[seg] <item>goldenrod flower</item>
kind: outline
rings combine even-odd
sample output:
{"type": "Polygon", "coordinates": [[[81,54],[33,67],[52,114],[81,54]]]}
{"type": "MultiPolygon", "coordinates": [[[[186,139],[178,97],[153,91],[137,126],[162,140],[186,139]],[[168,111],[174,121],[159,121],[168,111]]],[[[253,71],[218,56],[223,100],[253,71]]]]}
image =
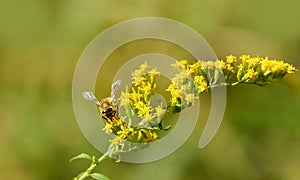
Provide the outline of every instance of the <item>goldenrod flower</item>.
{"type": "Polygon", "coordinates": [[[293,72],[298,71],[295,67],[287,63],[285,63],[287,73],[295,73],[293,72]]]}
{"type": "Polygon", "coordinates": [[[258,76],[258,72],[257,72],[253,69],[248,69],[241,80],[247,82],[255,82],[257,80],[258,76]]]}
{"type": "Polygon", "coordinates": [[[156,69],[156,68],[153,69],[148,72],[148,74],[150,77],[150,79],[153,79],[160,74],[156,69]]]}
{"type": "Polygon", "coordinates": [[[185,81],[190,77],[188,73],[186,72],[188,71],[182,71],[178,73],[178,75],[177,73],[173,79],[172,77],[172,82],[176,84],[177,83],[182,83],[180,82],[185,81]]]}
{"type": "Polygon", "coordinates": [[[145,77],[141,76],[136,76],[138,77],[134,77],[132,83],[136,86],[142,85],[146,83],[144,81],[147,79],[145,77]]]}
{"type": "Polygon", "coordinates": [[[198,74],[201,69],[202,69],[202,65],[200,61],[198,61],[194,63],[193,64],[188,66],[189,67],[188,72],[188,74],[192,75],[197,74],[198,74]]]}
{"type": "Polygon", "coordinates": [[[163,116],[164,116],[164,115],[166,111],[167,110],[162,107],[162,102],[159,106],[155,107],[155,115],[159,118],[163,116]]]}
{"type": "Polygon", "coordinates": [[[135,103],[134,104],[134,108],[138,110],[138,115],[141,117],[143,117],[149,114],[150,114],[151,110],[151,107],[145,104],[144,102],[140,101],[135,103]]]}
{"type": "Polygon", "coordinates": [[[138,89],[139,90],[145,95],[147,96],[150,95],[153,89],[151,84],[148,82],[144,84],[142,85],[144,86],[139,86],[138,89]]]}
{"type": "Polygon", "coordinates": [[[227,63],[222,60],[218,60],[220,59],[217,60],[214,62],[215,66],[214,64],[215,68],[222,69],[227,69],[227,63]]]}
{"type": "Polygon", "coordinates": [[[152,128],[157,125],[158,121],[158,119],[156,118],[154,113],[150,113],[150,114],[145,115],[142,120],[138,125],[142,127],[151,129],[152,128]]]}
{"type": "Polygon", "coordinates": [[[182,97],[178,88],[175,84],[171,83],[167,89],[165,90],[168,91],[169,91],[171,95],[171,97],[170,102],[172,106],[180,106],[180,105],[179,101],[182,97]]]}
{"type": "Polygon", "coordinates": [[[178,88],[175,84],[171,83],[167,89],[165,90],[168,91],[171,93],[172,97],[180,98],[181,97],[180,92],[178,88]]]}
{"type": "Polygon", "coordinates": [[[283,78],[287,73],[292,73],[297,70],[291,65],[280,60],[273,59],[273,60],[268,59],[268,57],[264,58],[259,57],[259,56],[252,58],[249,56],[242,55],[244,56],[239,57],[241,58],[243,62],[238,67],[238,71],[237,76],[238,82],[243,83],[251,83],[259,85],[264,85],[268,84],[274,80],[283,78]]]}
{"type": "Polygon", "coordinates": [[[200,75],[202,76],[195,76],[194,78],[194,82],[197,89],[197,92],[200,94],[203,92],[208,90],[208,85],[204,77],[205,76],[200,75]]]}
{"type": "Polygon", "coordinates": [[[188,106],[193,105],[194,105],[195,101],[195,96],[192,92],[191,94],[186,94],[185,99],[184,99],[186,103],[188,106]]]}
{"type": "Polygon", "coordinates": [[[133,102],[139,102],[140,100],[143,96],[144,95],[139,93],[139,88],[137,93],[136,91],[132,86],[132,93],[129,94],[130,98],[133,102]]]}
{"type": "Polygon", "coordinates": [[[141,71],[146,72],[149,67],[150,66],[146,63],[148,62],[144,62],[144,63],[139,66],[141,67],[139,67],[141,71]]]}
{"type": "Polygon", "coordinates": [[[188,60],[182,59],[184,60],[180,60],[179,62],[182,66],[186,67],[188,64],[188,60]]]}
{"type": "Polygon", "coordinates": [[[144,71],[140,69],[135,70],[132,74],[133,83],[134,81],[135,83],[135,79],[144,75],[144,71]]]}
{"type": "Polygon", "coordinates": [[[131,101],[130,100],[130,95],[127,91],[126,89],[126,92],[123,92],[122,90],[121,95],[119,99],[120,103],[120,106],[126,106],[130,105],[131,101]]]}
{"type": "Polygon", "coordinates": [[[112,124],[106,123],[104,128],[102,129],[106,132],[104,133],[110,134],[108,133],[112,133],[112,126],[113,128],[112,124]]]}
{"type": "Polygon", "coordinates": [[[229,64],[234,64],[237,60],[236,56],[230,55],[228,56],[226,56],[226,62],[229,64]]]}
{"type": "Polygon", "coordinates": [[[149,132],[147,135],[147,139],[149,142],[153,142],[158,139],[158,137],[157,133],[149,132]]]}
{"type": "Polygon", "coordinates": [[[184,60],[183,62],[182,60],[183,63],[179,62],[181,61],[176,61],[175,63],[171,65],[173,68],[178,69],[184,69],[185,68],[183,64],[185,64],[184,60]]]}
{"type": "Polygon", "coordinates": [[[123,139],[119,138],[121,137],[116,136],[116,137],[110,140],[110,142],[111,144],[116,146],[121,144],[122,142],[123,144],[123,139]]]}
{"type": "Polygon", "coordinates": [[[201,61],[203,69],[206,70],[215,70],[216,66],[215,62],[213,61],[201,61]]]}
{"type": "Polygon", "coordinates": [[[121,129],[117,132],[118,137],[122,139],[126,139],[129,134],[132,133],[132,129],[127,127],[128,126],[120,126],[121,129]]]}
{"type": "Polygon", "coordinates": [[[250,59],[250,55],[241,55],[240,58],[242,61],[243,62],[248,61],[246,60],[250,59]]]}

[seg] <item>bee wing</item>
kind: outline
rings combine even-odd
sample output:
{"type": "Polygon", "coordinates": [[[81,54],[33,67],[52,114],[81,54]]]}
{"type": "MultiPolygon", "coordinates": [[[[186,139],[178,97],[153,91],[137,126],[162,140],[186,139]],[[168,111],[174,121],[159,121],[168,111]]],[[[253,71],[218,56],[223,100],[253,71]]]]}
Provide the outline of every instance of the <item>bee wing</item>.
{"type": "Polygon", "coordinates": [[[113,101],[115,101],[116,95],[116,93],[120,88],[122,80],[120,79],[119,79],[113,83],[111,87],[111,97],[113,101]]]}
{"type": "Polygon", "coordinates": [[[95,96],[93,92],[89,91],[86,91],[82,93],[82,96],[87,100],[93,102],[97,105],[100,105],[100,103],[95,96]]]}

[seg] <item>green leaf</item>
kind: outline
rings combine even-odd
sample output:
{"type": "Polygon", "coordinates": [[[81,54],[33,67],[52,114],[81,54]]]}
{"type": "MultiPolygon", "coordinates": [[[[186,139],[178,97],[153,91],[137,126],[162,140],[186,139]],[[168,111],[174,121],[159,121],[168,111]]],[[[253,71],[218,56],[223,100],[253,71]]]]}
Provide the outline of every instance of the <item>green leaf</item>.
{"type": "Polygon", "coordinates": [[[70,159],[70,162],[77,159],[85,159],[92,160],[91,156],[85,153],[82,153],[70,159]]]}
{"type": "Polygon", "coordinates": [[[91,177],[97,180],[108,180],[110,179],[102,174],[98,173],[93,173],[89,175],[91,176],[91,177]]]}

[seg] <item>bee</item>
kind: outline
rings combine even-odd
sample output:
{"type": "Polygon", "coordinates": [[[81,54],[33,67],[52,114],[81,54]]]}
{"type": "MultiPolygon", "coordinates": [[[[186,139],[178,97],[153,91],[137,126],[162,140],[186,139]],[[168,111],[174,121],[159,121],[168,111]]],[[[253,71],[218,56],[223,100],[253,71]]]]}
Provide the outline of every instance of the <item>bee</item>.
{"type": "Polygon", "coordinates": [[[82,95],[85,99],[94,103],[97,105],[99,112],[101,115],[101,116],[107,123],[112,124],[112,121],[115,119],[119,119],[118,114],[118,107],[116,101],[116,93],[118,89],[119,89],[121,84],[121,80],[119,79],[112,84],[111,89],[111,97],[107,97],[98,102],[98,100],[95,96],[93,92],[87,91],[82,93],[82,95]]]}
{"type": "Polygon", "coordinates": [[[132,141],[130,142],[135,142],[146,143],[155,141],[158,137],[157,133],[150,129],[139,127],[132,127],[127,124],[124,120],[125,119],[120,118],[118,114],[118,107],[116,99],[116,93],[120,87],[121,83],[121,80],[118,80],[112,84],[111,89],[111,97],[108,97],[104,98],[100,101],[96,98],[93,92],[89,91],[83,92],[82,95],[85,99],[92,102],[97,105],[97,107],[101,116],[105,121],[106,125],[109,129],[108,133],[109,132],[111,132],[117,136],[122,139],[132,141]]]}

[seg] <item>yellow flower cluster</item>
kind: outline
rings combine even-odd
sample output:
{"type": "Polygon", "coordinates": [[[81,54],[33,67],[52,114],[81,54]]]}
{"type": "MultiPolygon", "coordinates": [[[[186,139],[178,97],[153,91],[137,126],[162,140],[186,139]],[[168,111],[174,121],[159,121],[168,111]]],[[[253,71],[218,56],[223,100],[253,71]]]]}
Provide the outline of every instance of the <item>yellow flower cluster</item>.
{"type": "MultiPolygon", "coordinates": [[[[156,113],[155,114],[156,109],[153,109],[150,105],[150,97],[154,94],[155,94],[156,85],[155,80],[156,78],[160,73],[156,71],[156,68],[150,70],[150,69],[149,65],[145,62],[145,63],[141,64],[139,68],[132,73],[132,80],[133,86],[130,93],[127,93],[130,106],[139,117],[143,119],[141,124],[148,127],[152,127],[158,123],[158,121],[156,113]]],[[[122,97],[121,100],[122,101],[127,102],[122,97]]],[[[121,107],[125,105],[121,102],[121,107]]],[[[162,116],[161,112],[159,112],[159,116],[162,116]]],[[[127,104],[128,106],[128,101],[127,104]]]]}
{"type": "MultiPolygon", "coordinates": [[[[146,61],[145,63],[141,64],[139,68],[140,69],[135,70],[132,74],[132,82],[135,86],[140,87],[146,87],[148,91],[148,92],[145,93],[152,93],[148,90],[154,88],[151,86],[155,85],[154,83],[156,76],[160,74],[160,73],[156,71],[156,68],[149,70],[149,66],[146,61]]],[[[142,90],[144,90],[143,88],[142,90]]]]}
{"type": "Polygon", "coordinates": [[[113,118],[111,123],[106,123],[106,125],[104,129],[106,133],[111,134],[116,134],[114,143],[119,143],[119,145],[123,144],[124,142],[129,141],[137,143],[146,143],[155,141],[158,137],[157,133],[148,129],[139,127],[132,127],[127,124],[124,119],[117,116],[113,118]]]}
{"type": "Polygon", "coordinates": [[[221,60],[211,61],[196,61],[195,63],[189,64],[187,60],[181,60],[172,65],[177,72],[178,72],[175,77],[171,79],[172,82],[167,89],[171,94],[171,98],[170,102],[172,107],[175,107],[175,111],[180,111],[180,109],[189,106],[193,105],[196,95],[206,91],[212,86],[217,85],[220,81],[220,74],[224,74],[225,78],[229,79],[234,72],[234,64],[236,61],[236,57],[231,55],[226,57],[226,61],[221,60]]]}
{"type": "Polygon", "coordinates": [[[207,81],[206,81],[204,76],[202,75],[196,75],[198,76],[194,76],[194,82],[196,86],[197,90],[197,91],[200,95],[201,93],[208,90],[208,86],[207,81]]]}
{"type": "Polygon", "coordinates": [[[235,65],[237,61],[237,57],[232,55],[227,55],[226,60],[206,61],[197,61],[191,64],[189,64],[187,60],[181,60],[172,65],[177,72],[174,78],[171,78],[172,82],[166,90],[170,92],[171,96],[170,102],[172,107],[174,107],[175,111],[179,111],[183,108],[194,104],[193,97],[195,97],[196,93],[200,94],[216,86],[229,85],[235,85],[239,83],[247,83],[261,85],[265,85],[277,79],[281,79],[288,73],[292,73],[297,70],[291,65],[280,60],[270,60],[267,58],[255,57],[251,57],[248,55],[244,55],[240,56],[241,64],[237,66],[235,65]]]}
{"type": "MultiPolygon", "coordinates": [[[[236,56],[230,55],[226,56],[226,60],[217,59],[216,61],[201,61],[201,60],[196,62],[197,64],[201,64],[201,66],[197,65],[197,69],[193,70],[194,71],[193,76],[198,76],[202,77],[200,81],[196,81],[195,83],[197,87],[197,82],[202,82],[205,80],[209,86],[207,89],[211,86],[213,86],[218,85],[222,83],[222,79],[221,76],[223,76],[225,80],[230,80],[235,72],[235,70],[234,65],[237,60],[236,56]]],[[[198,91],[198,93],[202,93],[204,91],[198,91]]],[[[190,68],[192,67],[191,65],[190,68]]],[[[199,88],[202,89],[204,88],[199,88]]]]}
{"type": "Polygon", "coordinates": [[[274,81],[274,80],[283,78],[286,74],[295,72],[296,68],[293,66],[280,60],[273,59],[271,60],[267,58],[269,57],[263,58],[258,56],[256,57],[251,57],[248,55],[244,55],[240,57],[242,63],[238,66],[237,79],[239,83],[247,83],[261,85],[266,85],[274,81]]]}
{"type": "Polygon", "coordinates": [[[190,64],[187,60],[182,60],[178,61],[172,65],[176,71],[175,77],[171,78],[171,83],[166,90],[170,92],[171,98],[167,109],[161,104],[153,108],[150,103],[150,97],[155,94],[155,90],[157,85],[155,81],[156,77],[160,74],[155,68],[151,70],[147,63],[141,64],[139,68],[132,73],[132,86],[129,93],[127,87],[125,92],[121,92],[120,103],[120,108],[127,114],[119,120],[113,120],[115,125],[107,124],[106,131],[111,131],[119,137],[119,138],[142,142],[151,142],[158,138],[154,130],[159,129],[161,120],[166,113],[176,113],[187,107],[194,105],[195,101],[199,94],[217,86],[230,85],[235,85],[239,83],[245,83],[261,85],[265,85],[277,79],[283,78],[286,74],[295,72],[297,70],[293,66],[280,60],[269,60],[268,58],[254,57],[247,55],[243,55],[238,58],[241,60],[240,64],[236,65],[238,57],[230,55],[224,60],[219,59],[215,61],[202,61],[200,60],[190,64]],[[139,128],[131,127],[131,118],[135,113],[140,119],[139,128]],[[126,119],[129,123],[125,124],[126,119]]]}
{"type": "Polygon", "coordinates": [[[195,98],[195,94],[196,92],[195,87],[193,84],[193,80],[191,74],[192,71],[196,68],[197,64],[192,67],[196,67],[194,69],[190,69],[189,66],[190,66],[187,60],[181,60],[176,62],[176,63],[172,65],[174,68],[178,73],[171,80],[172,82],[166,90],[166,91],[170,92],[171,96],[171,101],[170,99],[171,107],[174,108],[170,111],[176,112],[180,112],[182,108],[194,105],[195,98]]]}
{"type": "MultiPolygon", "coordinates": [[[[166,108],[163,108],[161,104],[156,107],[152,107],[150,103],[150,97],[155,94],[156,85],[155,80],[160,73],[155,70],[157,69],[151,69],[146,62],[139,66],[139,68],[132,73],[132,86],[129,93],[128,91],[128,87],[126,87],[126,92],[121,92],[121,95],[119,99],[120,105],[120,111],[125,112],[125,116],[121,120],[125,123],[120,126],[119,125],[117,130],[113,131],[119,138],[129,140],[133,142],[151,142],[155,141],[158,137],[157,133],[153,131],[157,129],[160,122],[166,111],[166,108]],[[131,118],[136,114],[139,118],[138,127],[131,127],[131,118]],[[125,121],[129,121],[128,125],[125,121]]],[[[114,129],[109,127],[106,129],[114,129]]]]}
{"type": "Polygon", "coordinates": [[[129,125],[124,125],[126,126],[121,126],[121,129],[117,132],[117,136],[118,138],[126,140],[137,143],[145,143],[154,142],[158,137],[157,133],[154,132],[144,128],[131,128],[127,126],[129,125]]]}

